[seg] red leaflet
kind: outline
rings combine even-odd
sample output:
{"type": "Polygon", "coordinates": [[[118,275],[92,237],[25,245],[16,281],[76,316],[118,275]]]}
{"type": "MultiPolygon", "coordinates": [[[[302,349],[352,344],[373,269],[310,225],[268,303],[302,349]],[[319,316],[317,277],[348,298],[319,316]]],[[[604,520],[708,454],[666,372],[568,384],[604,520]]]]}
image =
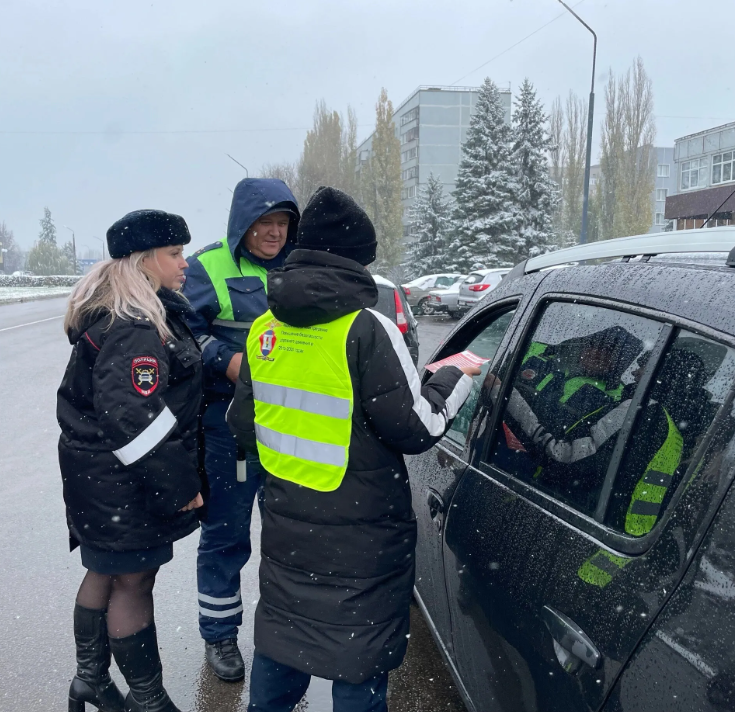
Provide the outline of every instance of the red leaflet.
{"type": "Polygon", "coordinates": [[[481,357],[467,350],[453,355],[441,360],[425,366],[426,369],[433,373],[443,366],[452,365],[460,368],[465,367],[480,367],[491,360],[481,357]]]}

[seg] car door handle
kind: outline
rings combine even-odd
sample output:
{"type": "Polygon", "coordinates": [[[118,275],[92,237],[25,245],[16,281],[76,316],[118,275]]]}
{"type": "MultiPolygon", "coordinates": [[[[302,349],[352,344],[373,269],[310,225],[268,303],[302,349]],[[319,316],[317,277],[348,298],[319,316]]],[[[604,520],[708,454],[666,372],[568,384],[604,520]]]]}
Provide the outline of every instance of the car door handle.
{"type": "Polygon", "coordinates": [[[580,627],[569,618],[550,606],[545,606],[542,610],[542,618],[553,639],[555,653],[559,662],[567,672],[574,673],[578,671],[583,663],[594,669],[601,665],[602,656],[598,649],[580,627]]]}
{"type": "Polygon", "coordinates": [[[444,501],[438,493],[432,489],[428,489],[426,495],[426,502],[429,508],[430,516],[436,527],[437,531],[441,531],[445,509],[444,501]]]}

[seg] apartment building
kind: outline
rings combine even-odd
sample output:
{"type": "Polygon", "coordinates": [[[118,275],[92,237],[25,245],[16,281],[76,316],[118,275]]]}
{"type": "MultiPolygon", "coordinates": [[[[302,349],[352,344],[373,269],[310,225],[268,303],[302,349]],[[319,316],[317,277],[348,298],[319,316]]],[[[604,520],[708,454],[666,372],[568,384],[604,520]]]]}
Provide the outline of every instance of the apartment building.
{"type": "MultiPolygon", "coordinates": [[[[461,147],[465,140],[471,117],[474,111],[479,89],[475,87],[433,86],[419,86],[394,111],[394,122],[396,134],[401,144],[401,169],[404,236],[408,237],[410,209],[430,173],[440,178],[447,194],[454,190],[456,178],[462,155],[461,147]]],[[[369,158],[373,139],[372,135],[358,146],[358,172],[369,158]]],[[[511,110],[511,93],[509,88],[500,91],[506,121],[510,124],[511,110]]]]}
{"type": "Polygon", "coordinates": [[[707,226],[729,225],[734,224],[733,215],[735,208],[735,122],[727,124],[676,139],[674,153],[674,166],[677,194],[666,198],[665,219],[674,221],[676,230],[701,228],[709,216],[714,216],[707,226]]]}

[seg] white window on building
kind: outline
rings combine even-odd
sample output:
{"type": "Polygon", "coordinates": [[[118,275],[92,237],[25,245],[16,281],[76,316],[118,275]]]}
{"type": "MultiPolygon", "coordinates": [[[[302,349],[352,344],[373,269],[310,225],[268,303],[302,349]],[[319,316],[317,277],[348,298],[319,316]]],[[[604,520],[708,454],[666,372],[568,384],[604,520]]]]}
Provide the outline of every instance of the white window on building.
{"type": "Polygon", "coordinates": [[[401,153],[401,163],[404,163],[417,157],[418,149],[415,147],[401,153]]]}
{"type": "Polygon", "coordinates": [[[665,201],[667,197],[668,191],[669,190],[665,188],[663,189],[657,189],[656,192],[656,200],[659,201],[665,201]]]}
{"type": "Polygon", "coordinates": [[[401,199],[404,200],[412,198],[416,196],[417,189],[416,186],[410,186],[412,187],[402,189],[401,194],[401,199]]]}
{"type": "Polygon", "coordinates": [[[706,186],[707,175],[707,159],[702,158],[688,161],[682,162],[681,175],[681,189],[685,190],[697,188],[702,188],[706,186]]]}
{"type": "Polygon", "coordinates": [[[657,176],[659,177],[668,178],[670,175],[670,164],[658,164],[657,171],[657,176]]]}
{"type": "Polygon", "coordinates": [[[411,128],[407,131],[401,135],[400,140],[401,146],[411,141],[418,139],[419,135],[419,130],[418,126],[416,126],[411,128]]]}
{"type": "Polygon", "coordinates": [[[665,216],[664,218],[664,213],[660,212],[656,212],[658,213],[655,213],[655,219],[654,224],[657,226],[664,226],[666,223],[665,216]]]}
{"type": "Polygon", "coordinates": [[[418,166],[414,166],[402,171],[402,180],[417,179],[418,177],[418,166]]]}
{"type": "Polygon", "coordinates": [[[401,118],[400,125],[402,126],[416,119],[418,119],[419,115],[419,107],[415,107],[409,111],[404,114],[401,118]]]}
{"type": "Polygon", "coordinates": [[[712,184],[718,184],[735,180],[735,152],[731,151],[713,155],[712,176],[712,184]]]}

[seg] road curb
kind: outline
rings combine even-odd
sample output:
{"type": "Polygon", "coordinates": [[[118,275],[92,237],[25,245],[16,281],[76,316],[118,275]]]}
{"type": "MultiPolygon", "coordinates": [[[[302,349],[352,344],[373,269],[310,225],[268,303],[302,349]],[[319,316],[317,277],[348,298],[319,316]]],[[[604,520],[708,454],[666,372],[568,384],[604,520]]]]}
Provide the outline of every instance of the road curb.
{"type": "Polygon", "coordinates": [[[68,292],[62,294],[44,295],[31,296],[11,298],[3,298],[0,294],[0,306],[8,304],[14,304],[35,301],[68,297],[72,290],[71,287],[68,292]]]}

